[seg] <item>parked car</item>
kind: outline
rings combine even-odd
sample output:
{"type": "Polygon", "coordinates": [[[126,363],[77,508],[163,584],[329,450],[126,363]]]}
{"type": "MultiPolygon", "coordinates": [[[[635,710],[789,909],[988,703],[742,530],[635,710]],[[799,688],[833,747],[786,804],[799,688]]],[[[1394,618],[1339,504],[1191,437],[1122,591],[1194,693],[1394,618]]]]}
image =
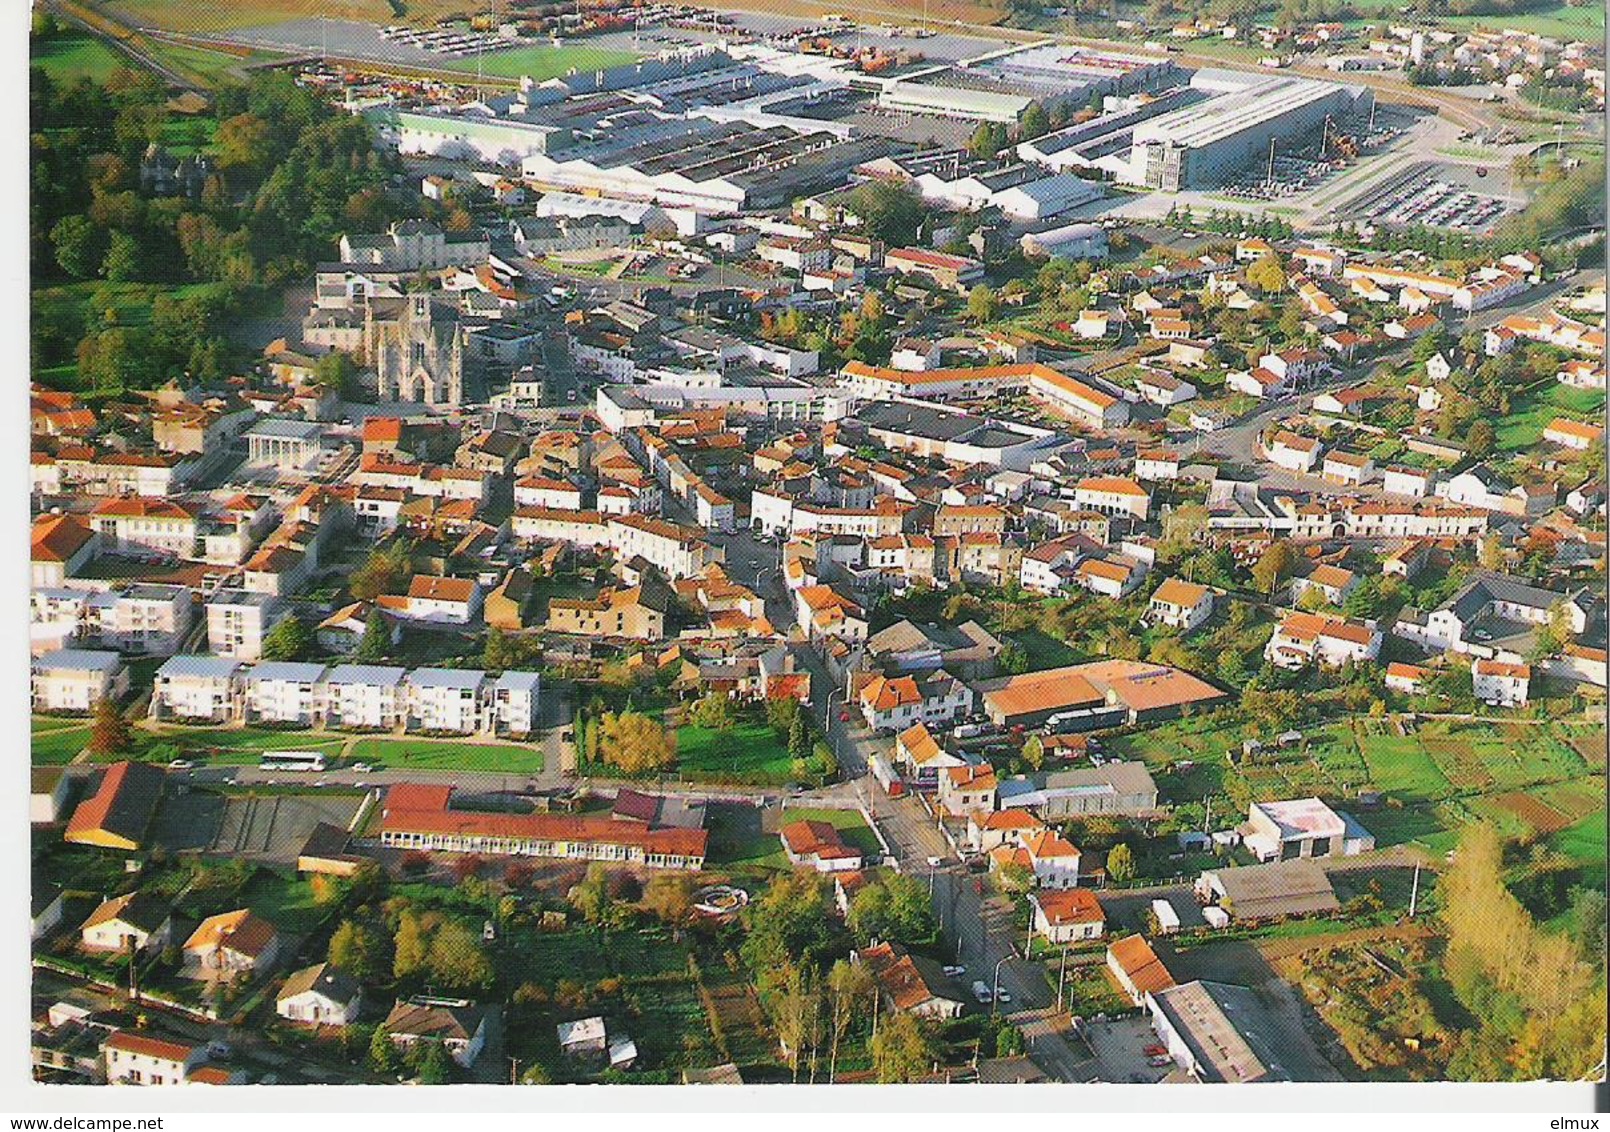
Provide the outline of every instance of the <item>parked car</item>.
{"type": "Polygon", "coordinates": [[[1006,990],[1002,989],[995,994],[995,1000],[1002,1004],[1010,1004],[1013,1000],[1012,995],[1006,990]]]}
{"type": "Polygon", "coordinates": [[[966,973],[965,967],[953,965],[943,966],[943,972],[947,977],[956,978],[963,977],[966,973]]]}
{"type": "Polygon", "coordinates": [[[373,773],[374,767],[368,763],[354,763],[350,769],[355,772],[360,773],[373,773]]]}
{"type": "Polygon", "coordinates": [[[168,765],[168,769],[173,770],[191,770],[195,768],[196,763],[181,758],[172,760],[168,765]]]}
{"type": "Polygon", "coordinates": [[[975,998],[980,1004],[989,1004],[992,1000],[992,995],[990,987],[981,980],[975,980],[972,986],[972,991],[975,998]]]}

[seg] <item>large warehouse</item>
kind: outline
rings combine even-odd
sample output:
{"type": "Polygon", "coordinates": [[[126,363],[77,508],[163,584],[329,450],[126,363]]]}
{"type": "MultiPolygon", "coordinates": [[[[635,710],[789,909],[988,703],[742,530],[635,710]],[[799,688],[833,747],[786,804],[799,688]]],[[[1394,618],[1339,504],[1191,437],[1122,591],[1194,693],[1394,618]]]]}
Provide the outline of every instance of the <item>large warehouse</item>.
{"type": "Polygon", "coordinates": [[[1126,183],[1170,191],[1216,187],[1268,154],[1271,140],[1285,139],[1319,130],[1326,117],[1368,113],[1374,95],[1367,88],[1289,77],[1274,78],[1203,71],[1192,77],[1192,86],[1210,86],[1224,92],[1204,103],[1185,107],[1135,125],[1126,183]]]}
{"type": "Polygon", "coordinates": [[[786,126],[756,127],[742,123],[693,118],[658,122],[548,154],[531,154],[522,163],[523,177],[545,190],[608,196],[717,213],[777,206],[823,186],[839,183],[853,166],[887,152],[888,143],[881,138],[845,142],[830,132],[803,133],[786,126]]]}
{"type": "Polygon", "coordinates": [[[1074,46],[1047,44],[1022,48],[1012,48],[950,67],[937,67],[888,81],[879,100],[884,109],[919,113],[986,122],[1015,123],[1032,103],[1083,105],[1095,96],[1166,87],[1176,82],[1177,69],[1170,59],[1119,54],[1074,46]]]}

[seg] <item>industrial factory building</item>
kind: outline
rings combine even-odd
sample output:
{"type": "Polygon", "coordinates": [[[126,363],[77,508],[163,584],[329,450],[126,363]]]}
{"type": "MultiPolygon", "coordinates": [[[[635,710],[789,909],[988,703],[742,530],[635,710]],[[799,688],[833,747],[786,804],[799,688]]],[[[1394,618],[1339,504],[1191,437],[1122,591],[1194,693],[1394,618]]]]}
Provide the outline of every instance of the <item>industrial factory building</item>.
{"type": "Polygon", "coordinates": [[[551,153],[532,154],[521,165],[523,177],[543,189],[615,197],[716,213],[778,206],[818,188],[839,183],[856,165],[885,153],[889,143],[876,137],[845,142],[829,131],[802,133],[788,126],[757,127],[740,122],[717,122],[702,117],[658,122],[551,153]]]}
{"type": "Polygon", "coordinates": [[[1048,44],[1023,48],[1014,47],[953,66],[940,66],[887,81],[879,98],[885,110],[925,114],[985,122],[1015,124],[1031,104],[1083,106],[1094,96],[1168,87],[1176,81],[1177,70],[1172,60],[1121,54],[1068,45],[1048,44]]]}
{"type": "Polygon", "coordinates": [[[1368,113],[1373,97],[1368,88],[1286,77],[1270,78],[1228,72],[1202,71],[1193,76],[1192,86],[1221,91],[1209,101],[1179,109],[1135,125],[1125,183],[1170,191],[1216,187],[1269,154],[1271,142],[1320,131],[1326,118],[1368,113]]]}

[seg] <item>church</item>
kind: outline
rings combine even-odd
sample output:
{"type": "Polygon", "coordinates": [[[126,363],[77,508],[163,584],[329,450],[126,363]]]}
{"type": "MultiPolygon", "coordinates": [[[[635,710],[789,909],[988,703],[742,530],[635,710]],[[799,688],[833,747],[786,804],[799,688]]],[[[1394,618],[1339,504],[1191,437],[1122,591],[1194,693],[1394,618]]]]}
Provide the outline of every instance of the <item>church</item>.
{"type": "Polygon", "coordinates": [[[364,340],[366,355],[375,372],[377,397],[382,401],[398,401],[444,407],[457,407],[464,401],[464,353],[459,311],[453,304],[417,292],[398,299],[372,299],[366,307],[364,340]]]}

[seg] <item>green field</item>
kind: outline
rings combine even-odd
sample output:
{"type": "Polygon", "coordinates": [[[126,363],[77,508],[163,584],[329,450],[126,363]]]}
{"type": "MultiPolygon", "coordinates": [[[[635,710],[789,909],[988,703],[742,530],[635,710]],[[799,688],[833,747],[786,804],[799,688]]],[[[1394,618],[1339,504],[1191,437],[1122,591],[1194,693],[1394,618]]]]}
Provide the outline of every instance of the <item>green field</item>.
{"type": "Polygon", "coordinates": [[[213,87],[225,81],[242,79],[246,73],[240,69],[245,65],[284,57],[276,53],[254,51],[245,55],[156,39],[145,39],[143,45],[157,60],[202,86],[213,87]]]}
{"type": "Polygon", "coordinates": [[[31,758],[33,765],[60,765],[68,763],[79,754],[90,738],[91,730],[87,725],[43,732],[37,730],[32,734],[31,758]]]}
{"type": "Polygon", "coordinates": [[[1601,805],[1597,810],[1566,829],[1560,831],[1551,838],[1551,843],[1555,849],[1581,863],[1586,867],[1591,883],[1604,887],[1606,876],[1607,835],[1605,808],[1601,805]]]}
{"type": "Polygon", "coordinates": [[[1540,443],[1544,430],[1555,417],[1560,416],[1581,420],[1595,420],[1602,412],[1605,401],[1604,393],[1575,389],[1551,382],[1547,387],[1512,405],[1510,413],[1500,421],[1495,431],[1498,451],[1515,452],[1528,450],[1540,443]]]}
{"type": "Polygon", "coordinates": [[[678,771],[686,778],[745,782],[763,785],[780,785],[792,781],[792,760],[784,744],[770,726],[764,723],[740,723],[724,734],[694,725],[682,725],[676,732],[678,771]]]}
{"type": "Polygon", "coordinates": [[[566,76],[570,72],[589,72],[633,63],[639,56],[631,52],[568,44],[558,47],[544,44],[511,48],[486,55],[479,60],[473,56],[453,58],[444,56],[436,68],[473,74],[480,73],[489,77],[510,79],[528,76],[538,81],[566,76]]]}
{"type": "Polygon", "coordinates": [[[87,78],[98,83],[103,82],[119,69],[134,66],[129,58],[93,35],[76,31],[60,31],[46,38],[34,37],[30,42],[30,64],[43,70],[54,80],[69,84],[81,78],[87,78]]]}
{"type": "Polygon", "coordinates": [[[542,750],[531,746],[511,744],[477,744],[453,740],[361,738],[350,749],[348,757],[351,762],[379,763],[389,770],[401,767],[517,774],[535,774],[543,768],[542,750]]]}

